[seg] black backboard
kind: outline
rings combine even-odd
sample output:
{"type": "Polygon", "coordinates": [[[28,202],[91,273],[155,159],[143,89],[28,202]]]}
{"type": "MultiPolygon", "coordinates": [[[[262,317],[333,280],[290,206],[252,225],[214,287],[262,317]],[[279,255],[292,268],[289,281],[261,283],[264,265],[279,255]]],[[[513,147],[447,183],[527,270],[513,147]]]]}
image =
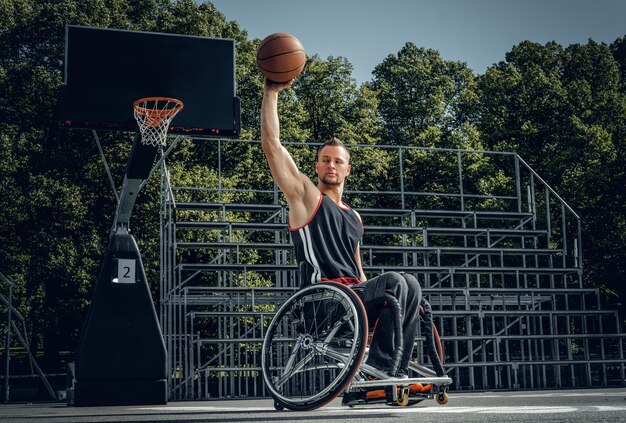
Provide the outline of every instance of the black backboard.
{"type": "Polygon", "coordinates": [[[62,89],[60,107],[60,125],[74,128],[137,131],[138,127],[134,119],[132,105],[135,100],[146,97],[172,97],[183,101],[185,107],[175,118],[170,127],[170,133],[186,133],[203,136],[238,136],[240,128],[240,112],[235,83],[235,40],[160,33],[131,31],[74,26],[68,25],[66,29],[65,84],[62,89]]]}

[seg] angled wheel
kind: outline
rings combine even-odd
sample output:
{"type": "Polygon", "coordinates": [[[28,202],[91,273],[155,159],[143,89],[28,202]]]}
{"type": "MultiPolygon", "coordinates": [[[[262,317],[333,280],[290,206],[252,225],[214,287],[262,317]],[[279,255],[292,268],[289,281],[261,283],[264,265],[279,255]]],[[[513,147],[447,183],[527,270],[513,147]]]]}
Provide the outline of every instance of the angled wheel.
{"type": "Polygon", "coordinates": [[[345,389],[352,380],[359,367],[365,351],[367,338],[367,318],[363,304],[351,288],[335,283],[318,283],[302,289],[281,306],[267,330],[262,351],[262,367],[265,384],[276,403],[292,410],[309,410],[321,407],[332,400],[345,389]]]}
{"type": "Polygon", "coordinates": [[[444,405],[448,403],[449,398],[447,392],[443,391],[438,393],[437,394],[435,398],[437,403],[441,405],[444,405]]]}
{"type": "Polygon", "coordinates": [[[404,407],[408,405],[409,403],[409,397],[408,392],[402,392],[402,394],[398,397],[397,402],[396,400],[398,406],[404,407]]]}

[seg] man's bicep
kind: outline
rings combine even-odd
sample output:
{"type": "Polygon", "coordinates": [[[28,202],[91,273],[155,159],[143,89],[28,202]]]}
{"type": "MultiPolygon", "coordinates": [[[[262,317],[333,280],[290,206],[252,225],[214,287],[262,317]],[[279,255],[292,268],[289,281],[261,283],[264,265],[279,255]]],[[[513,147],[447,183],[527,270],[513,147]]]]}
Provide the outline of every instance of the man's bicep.
{"type": "Polygon", "coordinates": [[[276,184],[287,198],[295,198],[304,196],[306,177],[299,170],[292,157],[284,147],[281,145],[276,148],[265,152],[272,176],[276,184]]]}

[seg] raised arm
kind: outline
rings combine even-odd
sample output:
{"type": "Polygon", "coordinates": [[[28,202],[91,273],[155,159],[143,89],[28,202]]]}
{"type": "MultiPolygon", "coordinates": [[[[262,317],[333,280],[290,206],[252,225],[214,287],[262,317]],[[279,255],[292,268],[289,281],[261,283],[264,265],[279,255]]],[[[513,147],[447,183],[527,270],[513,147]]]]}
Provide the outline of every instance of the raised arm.
{"type": "Polygon", "coordinates": [[[290,154],[280,142],[280,133],[278,113],[278,96],[279,92],[290,86],[291,82],[283,84],[277,84],[266,81],[264,88],[264,95],[261,110],[261,144],[274,180],[285,196],[290,207],[289,217],[291,226],[302,226],[313,213],[320,195],[319,191],[309,178],[300,172],[290,154]]]}

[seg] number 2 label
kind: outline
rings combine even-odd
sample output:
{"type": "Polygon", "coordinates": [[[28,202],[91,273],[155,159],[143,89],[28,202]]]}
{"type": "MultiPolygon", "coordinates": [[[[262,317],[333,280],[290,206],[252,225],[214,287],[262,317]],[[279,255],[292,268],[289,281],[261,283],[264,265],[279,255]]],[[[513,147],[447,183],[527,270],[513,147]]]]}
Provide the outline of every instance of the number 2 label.
{"type": "Polygon", "coordinates": [[[113,282],[120,283],[135,283],[135,265],[136,261],[131,259],[118,259],[118,265],[117,278],[114,279],[113,282]]]}

